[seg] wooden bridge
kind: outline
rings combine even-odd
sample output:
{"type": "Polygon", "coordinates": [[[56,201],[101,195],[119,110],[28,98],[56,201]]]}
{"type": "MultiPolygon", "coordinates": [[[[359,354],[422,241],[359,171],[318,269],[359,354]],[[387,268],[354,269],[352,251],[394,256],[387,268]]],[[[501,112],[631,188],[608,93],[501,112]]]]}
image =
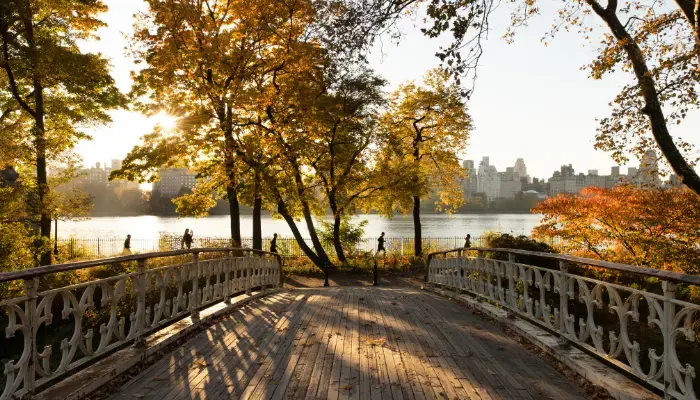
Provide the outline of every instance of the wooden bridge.
{"type": "Polygon", "coordinates": [[[9,294],[0,299],[1,356],[5,371],[0,377],[0,400],[21,398],[44,399],[284,399],[580,399],[588,396],[577,383],[586,380],[603,387],[615,398],[648,399],[659,397],[693,400],[700,385],[694,375],[700,364],[700,350],[693,342],[700,323],[700,306],[676,295],[700,284],[700,277],[574,257],[506,249],[462,249],[430,254],[425,290],[413,287],[353,287],[282,289],[282,259],[276,254],[241,248],[205,248],[135,255],[0,273],[0,289],[9,294]],[[575,370],[575,383],[523,344],[529,341],[575,370]],[[627,274],[628,286],[598,279],[587,273],[589,266],[627,274]],[[59,287],[48,286],[53,274],[66,274],[58,282],[75,281],[80,283],[59,287]]]}
{"type": "Polygon", "coordinates": [[[113,399],[280,399],[284,398],[309,399],[581,399],[586,395],[582,390],[536,355],[524,350],[518,342],[495,326],[465,307],[424,291],[414,289],[345,287],[341,288],[305,289],[283,292],[250,303],[195,337],[129,381],[114,395],[113,399]]]}

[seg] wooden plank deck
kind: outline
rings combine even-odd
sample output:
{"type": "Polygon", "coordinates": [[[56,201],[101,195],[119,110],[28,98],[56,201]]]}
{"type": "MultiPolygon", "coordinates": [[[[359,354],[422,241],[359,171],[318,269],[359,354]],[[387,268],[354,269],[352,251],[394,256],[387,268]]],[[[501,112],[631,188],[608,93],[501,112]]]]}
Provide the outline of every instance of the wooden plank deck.
{"type": "Polygon", "coordinates": [[[463,306],[417,289],[357,287],[302,289],[279,293],[250,303],[187,342],[126,383],[112,398],[117,399],[318,399],[562,399],[572,400],[587,398],[582,390],[534,354],[528,352],[498,328],[463,306]]]}

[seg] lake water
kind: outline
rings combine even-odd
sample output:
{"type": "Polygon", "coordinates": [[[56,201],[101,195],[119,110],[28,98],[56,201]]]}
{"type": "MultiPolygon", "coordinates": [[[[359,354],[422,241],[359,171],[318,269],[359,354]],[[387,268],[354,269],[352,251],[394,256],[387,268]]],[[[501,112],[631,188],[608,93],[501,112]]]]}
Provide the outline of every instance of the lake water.
{"type": "MultiPolygon", "coordinates": [[[[59,222],[59,237],[98,238],[123,238],[130,233],[134,239],[156,239],[161,232],[181,235],[186,228],[193,230],[196,236],[226,237],[230,235],[228,216],[213,216],[202,218],[190,218],[147,216],[133,217],[94,217],[88,220],[59,222]]],[[[421,216],[423,237],[461,237],[468,233],[475,237],[480,236],[487,231],[498,231],[506,233],[529,235],[534,227],[538,225],[541,215],[523,214],[463,214],[450,216],[441,214],[427,214],[421,216]]],[[[374,215],[360,215],[352,218],[353,222],[368,220],[364,236],[377,237],[383,230],[388,237],[413,237],[413,221],[411,216],[396,216],[392,219],[387,219],[374,215]]],[[[270,237],[274,233],[284,236],[291,236],[291,231],[284,220],[262,216],[262,231],[264,237],[270,237]]],[[[243,237],[252,237],[252,215],[241,216],[241,232],[243,237]]],[[[304,223],[297,224],[303,233],[307,233],[304,223]]]]}

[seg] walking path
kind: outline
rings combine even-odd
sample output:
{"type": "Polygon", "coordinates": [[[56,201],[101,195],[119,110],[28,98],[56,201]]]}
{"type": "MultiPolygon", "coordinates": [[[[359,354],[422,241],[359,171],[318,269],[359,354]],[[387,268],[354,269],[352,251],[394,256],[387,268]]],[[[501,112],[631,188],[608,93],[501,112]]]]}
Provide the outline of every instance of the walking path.
{"type": "Polygon", "coordinates": [[[571,400],[587,398],[584,391],[536,355],[529,352],[495,326],[465,307],[425,291],[407,288],[334,287],[285,291],[250,303],[196,336],[126,383],[112,398],[117,399],[283,399],[564,399],[571,400]]]}

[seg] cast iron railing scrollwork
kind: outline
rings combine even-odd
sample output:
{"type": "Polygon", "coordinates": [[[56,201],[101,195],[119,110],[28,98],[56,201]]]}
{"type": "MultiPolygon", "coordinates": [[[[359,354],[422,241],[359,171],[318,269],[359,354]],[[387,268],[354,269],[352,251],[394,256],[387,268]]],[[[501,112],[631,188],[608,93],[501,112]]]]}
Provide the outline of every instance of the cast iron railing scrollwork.
{"type": "Polygon", "coordinates": [[[429,254],[427,282],[456,290],[469,292],[523,318],[540,325],[619,368],[623,369],[663,393],[665,397],[688,400],[697,398],[694,387],[695,367],[679,359],[678,348],[683,341],[694,342],[700,314],[700,305],[676,299],[676,285],[700,286],[700,277],[673,272],[560,255],[509,249],[475,248],[463,248],[429,254]],[[582,273],[589,267],[596,267],[653,279],[660,281],[660,290],[656,293],[593,278],[582,273]],[[515,261],[517,256],[558,262],[558,268],[530,265],[515,261]],[[508,261],[485,257],[486,252],[508,254],[508,261]],[[640,326],[644,323],[645,347],[632,337],[639,334],[640,326]],[[603,311],[609,314],[606,318],[603,311]]]}
{"type": "Polygon", "coordinates": [[[14,339],[15,354],[4,361],[4,386],[0,395],[0,400],[24,396],[54,380],[125,345],[143,346],[147,335],[187,316],[198,322],[200,310],[219,302],[229,303],[232,297],[255,289],[281,286],[282,259],[276,254],[244,248],[203,248],[123,256],[85,262],[62,264],[0,274],[0,282],[23,282],[24,294],[16,298],[0,299],[0,329],[4,325],[4,346],[14,339]],[[111,265],[125,265],[136,262],[135,271],[66,286],[40,291],[39,286],[41,278],[61,272],[82,270],[111,265]],[[61,332],[70,331],[58,344],[46,339],[59,323],[61,332]],[[176,256],[180,257],[177,263],[148,268],[149,260],[168,260],[176,256]],[[39,336],[48,343],[40,349],[39,336]],[[100,326],[88,326],[95,321],[100,326]],[[53,315],[60,310],[60,317],[53,315]]]}

